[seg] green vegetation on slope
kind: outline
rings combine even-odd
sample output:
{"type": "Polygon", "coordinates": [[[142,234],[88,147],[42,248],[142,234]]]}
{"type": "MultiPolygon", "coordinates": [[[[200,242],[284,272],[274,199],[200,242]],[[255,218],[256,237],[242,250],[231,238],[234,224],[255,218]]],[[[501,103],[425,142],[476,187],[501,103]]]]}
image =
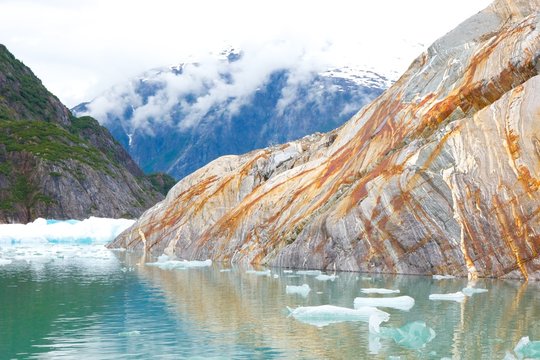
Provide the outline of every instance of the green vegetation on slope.
{"type": "Polygon", "coordinates": [[[85,163],[96,169],[107,170],[106,164],[101,153],[77,136],[72,134],[57,124],[35,121],[19,120],[21,121],[4,120],[0,122],[0,144],[3,144],[8,152],[27,152],[43,159],[55,162],[72,159],[85,163]]]}
{"type": "Polygon", "coordinates": [[[0,120],[6,119],[9,120],[21,119],[40,120],[50,122],[58,122],[59,112],[62,113],[62,106],[58,99],[48,91],[37,77],[33,74],[31,70],[13,56],[4,46],[0,44],[0,120]]]}
{"type": "Polygon", "coordinates": [[[146,176],[150,182],[155,189],[164,195],[167,195],[168,191],[175,185],[177,181],[172,177],[165,173],[155,173],[146,176]]]}

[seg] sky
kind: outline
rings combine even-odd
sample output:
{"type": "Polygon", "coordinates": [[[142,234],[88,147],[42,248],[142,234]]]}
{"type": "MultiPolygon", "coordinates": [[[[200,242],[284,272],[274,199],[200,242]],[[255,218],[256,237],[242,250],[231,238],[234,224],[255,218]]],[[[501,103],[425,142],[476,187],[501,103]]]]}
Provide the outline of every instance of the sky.
{"type": "MultiPolygon", "coordinates": [[[[298,66],[306,66],[315,69],[344,66],[355,66],[373,70],[396,79],[427,46],[466,19],[489,5],[489,0],[331,0],[326,1],[312,0],[193,0],[189,1],[155,0],[0,0],[0,41],[19,59],[32,69],[50,91],[56,95],[69,107],[91,100],[115,84],[121,83],[150,69],[203,58],[228,46],[233,46],[259,54],[252,66],[255,71],[259,63],[263,66],[271,61],[289,63],[300,61],[298,66]]],[[[251,77],[246,72],[246,82],[251,77]]]]}

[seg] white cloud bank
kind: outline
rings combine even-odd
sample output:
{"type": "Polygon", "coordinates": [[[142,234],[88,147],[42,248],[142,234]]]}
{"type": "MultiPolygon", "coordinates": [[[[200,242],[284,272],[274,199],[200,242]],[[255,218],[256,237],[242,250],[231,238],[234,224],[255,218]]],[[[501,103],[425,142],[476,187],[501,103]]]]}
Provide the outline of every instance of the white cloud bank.
{"type": "Polygon", "coordinates": [[[133,106],[133,115],[126,126],[131,133],[136,129],[152,133],[152,122],[168,123],[172,124],[170,114],[179,103],[184,115],[179,127],[185,129],[194,126],[212,110],[220,116],[230,117],[237,113],[244,104],[248,103],[257,90],[265,86],[274,72],[281,70],[289,71],[288,81],[278,105],[278,110],[282,110],[294,102],[297,96],[296,90],[298,86],[312,79],[316,73],[328,69],[331,65],[324,58],[324,49],[307,49],[293,41],[276,41],[271,43],[253,44],[241,50],[241,56],[238,61],[228,62],[222,57],[209,55],[202,57],[182,66],[182,75],[176,75],[166,69],[150,71],[130,81],[119,84],[95,99],[88,107],[88,113],[102,122],[106,122],[108,113],[119,117],[129,105],[133,106]],[[143,81],[160,89],[145,102],[135,91],[139,81],[143,81]],[[192,102],[185,101],[188,94],[193,98],[192,102]],[[318,52],[322,56],[312,56],[318,52]]]}
{"type": "MultiPolygon", "coordinates": [[[[485,7],[490,1],[448,0],[442,1],[408,0],[355,1],[351,0],[309,1],[266,0],[262,1],[236,0],[225,1],[213,0],[181,1],[163,0],[88,0],[74,1],[2,0],[0,4],[0,41],[35,71],[49,89],[70,107],[91,99],[112,86],[151,68],[186,61],[190,55],[200,56],[231,43],[244,49],[283,41],[298,45],[297,52],[303,52],[302,59],[312,59],[316,63],[332,63],[336,66],[350,65],[371,67],[379,73],[400,74],[418,54],[418,48],[428,45],[471,15],[485,7]]],[[[269,61],[288,61],[288,58],[258,58],[262,65],[269,61]]]]}

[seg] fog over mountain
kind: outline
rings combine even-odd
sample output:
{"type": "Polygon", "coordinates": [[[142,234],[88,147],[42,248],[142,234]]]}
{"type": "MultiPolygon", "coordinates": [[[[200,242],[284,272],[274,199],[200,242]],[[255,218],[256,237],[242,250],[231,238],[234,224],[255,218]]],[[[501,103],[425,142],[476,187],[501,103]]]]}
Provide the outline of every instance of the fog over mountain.
{"type": "Polygon", "coordinates": [[[178,178],[183,177],[221,155],[245,153],[254,149],[296,139],[314,132],[327,131],[338,127],[365,104],[372,100],[393,82],[389,78],[369,70],[348,67],[330,68],[320,59],[314,59],[287,41],[263,48],[242,50],[232,48],[186,63],[149,70],[140,76],[119,84],[91,101],[74,108],[75,113],[92,115],[108,128],[146,172],[164,171],[178,178]]]}

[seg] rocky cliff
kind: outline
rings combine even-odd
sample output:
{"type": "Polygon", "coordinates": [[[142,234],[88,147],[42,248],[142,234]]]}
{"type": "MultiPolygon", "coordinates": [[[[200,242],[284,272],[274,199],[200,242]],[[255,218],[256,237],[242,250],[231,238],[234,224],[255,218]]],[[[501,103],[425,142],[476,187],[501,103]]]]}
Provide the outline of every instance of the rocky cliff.
{"type": "Polygon", "coordinates": [[[118,237],[110,246],[144,249],[155,254],[164,253],[182,258],[216,260],[290,267],[419,274],[447,273],[460,276],[540,279],[540,96],[539,58],[540,54],[540,2],[536,0],[498,0],[436,42],[412,64],[405,74],[386,92],[337,130],[239,156],[222,157],[184,179],[171,190],[164,201],[145,212],[137,223],[118,237]]]}
{"type": "Polygon", "coordinates": [[[0,222],[27,222],[39,217],[62,219],[71,218],[85,218],[91,216],[114,217],[135,217],[162,198],[122,147],[112,137],[109,132],[90,117],[75,118],[64,105],[42,85],[29,68],[15,58],[4,46],[0,44],[0,222]]]}

